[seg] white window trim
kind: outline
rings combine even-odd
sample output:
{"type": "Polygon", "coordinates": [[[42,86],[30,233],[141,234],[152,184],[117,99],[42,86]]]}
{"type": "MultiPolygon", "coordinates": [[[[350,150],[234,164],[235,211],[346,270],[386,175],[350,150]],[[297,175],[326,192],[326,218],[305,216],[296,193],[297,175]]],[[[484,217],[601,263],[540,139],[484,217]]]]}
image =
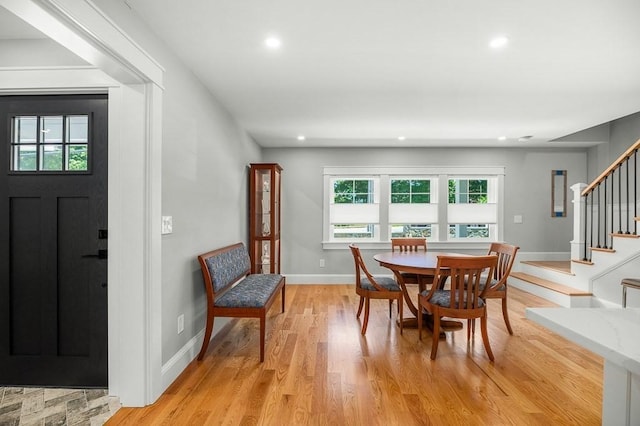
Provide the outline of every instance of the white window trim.
{"type": "Polygon", "coordinates": [[[434,225],[438,227],[438,234],[441,241],[429,241],[429,247],[437,250],[476,249],[487,246],[489,242],[498,241],[502,238],[504,229],[504,184],[505,166],[451,166],[423,167],[383,166],[379,167],[347,166],[328,166],[323,168],[323,249],[348,249],[349,244],[356,241],[361,248],[370,249],[388,249],[390,242],[386,240],[355,240],[339,241],[331,240],[329,218],[332,191],[330,183],[333,177],[350,178],[378,176],[380,180],[380,192],[379,237],[390,235],[388,231],[389,180],[390,176],[396,177],[401,176],[413,177],[428,176],[437,176],[438,182],[437,194],[440,202],[448,193],[448,178],[464,176],[472,178],[476,176],[497,177],[497,218],[495,239],[487,240],[472,240],[456,241],[446,240],[448,233],[447,210],[448,203],[438,202],[438,211],[439,223],[434,225]]]}

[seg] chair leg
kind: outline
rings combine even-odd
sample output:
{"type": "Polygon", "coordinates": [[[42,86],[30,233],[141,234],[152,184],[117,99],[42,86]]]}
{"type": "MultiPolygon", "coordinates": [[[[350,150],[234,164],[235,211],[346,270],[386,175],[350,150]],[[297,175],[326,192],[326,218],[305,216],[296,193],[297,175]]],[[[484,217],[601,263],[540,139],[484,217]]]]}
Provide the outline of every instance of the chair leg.
{"type": "Polygon", "coordinates": [[[197,357],[197,360],[200,361],[202,360],[207,350],[213,329],[213,325],[215,317],[212,315],[207,315],[207,317],[205,333],[201,349],[197,357]]]}
{"type": "Polygon", "coordinates": [[[400,333],[402,336],[403,332],[403,299],[401,298],[399,299],[398,300],[398,306],[399,313],[398,311],[399,316],[400,326],[400,333]]]}
{"type": "Polygon", "coordinates": [[[362,329],[361,334],[365,335],[368,324],[369,315],[370,299],[367,297],[365,301],[365,312],[362,329]]]}
{"type": "Polygon", "coordinates": [[[434,312],[433,315],[433,326],[432,347],[430,359],[435,360],[436,356],[438,347],[440,330],[440,318],[438,313],[434,312]]]}
{"type": "Polygon", "coordinates": [[[502,299],[502,307],[503,317],[508,331],[510,335],[514,335],[510,324],[508,313],[507,305],[507,301],[506,297],[502,299]]]}
{"type": "Polygon", "coordinates": [[[393,299],[389,299],[389,317],[390,319],[392,315],[392,311],[393,299]]]}
{"type": "Polygon", "coordinates": [[[493,363],[494,360],[494,356],[491,349],[489,340],[488,336],[487,327],[488,320],[485,312],[485,315],[481,317],[481,329],[483,341],[485,348],[486,351],[489,358],[493,363]]]}
{"type": "Polygon", "coordinates": [[[420,302],[420,298],[418,297],[417,311],[417,315],[419,334],[419,340],[422,340],[422,325],[423,319],[422,310],[420,302]]]}
{"type": "Polygon", "coordinates": [[[361,296],[360,295],[359,305],[357,313],[357,318],[359,318],[361,314],[363,306],[364,300],[365,299],[361,296]]]}

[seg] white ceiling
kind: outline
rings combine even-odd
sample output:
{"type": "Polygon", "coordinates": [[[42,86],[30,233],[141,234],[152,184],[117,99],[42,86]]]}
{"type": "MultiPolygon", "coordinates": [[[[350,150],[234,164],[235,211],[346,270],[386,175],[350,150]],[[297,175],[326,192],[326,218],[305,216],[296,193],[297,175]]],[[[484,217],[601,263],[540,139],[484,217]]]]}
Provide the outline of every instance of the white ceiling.
{"type": "Polygon", "coordinates": [[[548,141],[640,111],[640,1],[634,0],[305,0],[124,0],[181,58],[260,144],[266,147],[305,146],[583,146],[599,141],[571,138],[571,142],[548,141]],[[505,34],[511,42],[503,51],[487,47],[491,37],[505,34]],[[265,49],[263,41],[269,34],[281,37],[283,46],[277,51],[265,49]],[[518,137],[533,135],[528,142],[517,142],[518,137]],[[307,136],[303,143],[295,138],[300,134],[307,136]],[[508,141],[496,141],[503,134],[508,141]]]}

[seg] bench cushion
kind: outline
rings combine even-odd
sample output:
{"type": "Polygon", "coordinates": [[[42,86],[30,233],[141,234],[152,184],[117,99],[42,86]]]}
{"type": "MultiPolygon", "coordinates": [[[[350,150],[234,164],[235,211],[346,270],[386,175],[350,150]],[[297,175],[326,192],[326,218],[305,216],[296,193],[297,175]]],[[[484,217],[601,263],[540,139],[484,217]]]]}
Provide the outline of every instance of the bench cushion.
{"type": "Polygon", "coordinates": [[[250,266],[249,256],[245,247],[241,245],[230,250],[219,253],[206,259],[206,264],[210,275],[212,279],[213,287],[214,292],[218,292],[236,281],[249,272],[250,266]]]}
{"type": "Polygon", "coordinates": [[[274,291],[283,277],[281,274],[251,274],[230,289],[221,296],[215,300],[214,306],[219,307],[240,307],[255,308],[264,307],[267,301],[274,291]]]}

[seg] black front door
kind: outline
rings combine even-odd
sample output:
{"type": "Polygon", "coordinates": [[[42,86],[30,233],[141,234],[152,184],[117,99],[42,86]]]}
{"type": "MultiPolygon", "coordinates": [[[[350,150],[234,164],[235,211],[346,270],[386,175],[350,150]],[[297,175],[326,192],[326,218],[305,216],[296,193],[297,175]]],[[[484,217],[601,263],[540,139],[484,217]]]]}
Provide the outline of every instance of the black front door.
{"type": "Polygon", "coordinates": [[[0,256],[0,385],[27,385],[71,387],[106,387],[107,380],[107,95],[58,95],[54,96],[0,96],[0,256]]]}

